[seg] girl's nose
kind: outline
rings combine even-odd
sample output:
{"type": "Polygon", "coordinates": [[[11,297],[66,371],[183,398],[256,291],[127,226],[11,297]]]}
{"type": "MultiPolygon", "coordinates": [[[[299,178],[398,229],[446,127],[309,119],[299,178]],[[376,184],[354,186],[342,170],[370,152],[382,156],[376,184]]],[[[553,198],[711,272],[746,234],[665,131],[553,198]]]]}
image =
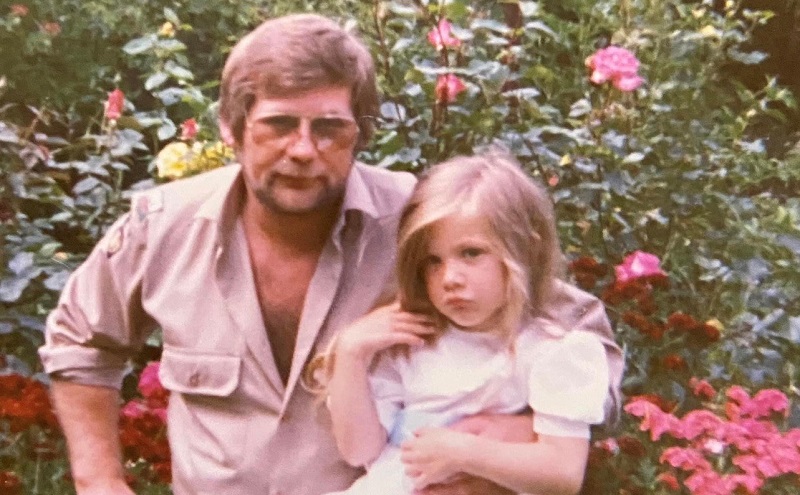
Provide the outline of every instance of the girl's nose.
{"type": "Polygon", "coordinates": [[[443,287],[446,289],[450,289],[457,288],[463,285],[464,281],[463,273],[457,263],[453,262],[445,262],[443,269],[442,278],[443,287]]]}

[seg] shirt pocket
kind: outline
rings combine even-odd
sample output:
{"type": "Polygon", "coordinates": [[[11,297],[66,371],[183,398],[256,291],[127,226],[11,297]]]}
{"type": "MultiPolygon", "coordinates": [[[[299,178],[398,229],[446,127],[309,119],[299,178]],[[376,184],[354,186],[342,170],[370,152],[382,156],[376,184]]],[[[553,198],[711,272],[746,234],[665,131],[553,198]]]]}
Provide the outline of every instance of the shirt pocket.
{"type": "Polygon", "coordinates": [[[176,348],[164,347],[162,354],[159,377],[164,387],[171,391],[185,394],[218,397],[229,397],[238,386],[241,370],[242,358],[237,356],[211,354],[194,352],[176,348]]]}
{"type": "MultiPolygon", "coordinates": [[[[237,478],[237,470],[248,447],[248,434],[252,416],[241,393],[242,357],[238,356],[210,353],[198,350],[165,346],[162,355],[159,376],[164,387],[172,392],[169,402],[169,434],[175,467],[181,478],[190,479],[194,485],[204,490],[226,486],[237,478]]],[[[208,493],[225,493],[225,489],[208,493]]]]}

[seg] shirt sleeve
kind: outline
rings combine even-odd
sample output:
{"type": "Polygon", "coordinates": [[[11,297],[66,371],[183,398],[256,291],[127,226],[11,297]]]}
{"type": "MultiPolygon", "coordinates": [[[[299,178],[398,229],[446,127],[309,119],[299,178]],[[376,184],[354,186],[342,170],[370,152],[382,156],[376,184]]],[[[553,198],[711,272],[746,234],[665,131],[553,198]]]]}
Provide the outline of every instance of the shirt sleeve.
{"type": "Polygon", "coordinates": [[[402,376],[398,366],[399,356],[396,352],[382,352],[375,361],[370,371],[369,380],[380,423],[389,435],[391,434],[395,426],[398,416],[404,405],[404,398],[402,376]]]}
{"type": "Polygon", "coordinates": [[[84,384],[120,388],[130,356],[141,348],[154,324],[141,307],[141,289],[146,229],[143,221],[127,213],[117,221],[93,250],[87,259],[69,278],[54,309],[47,318],[44,345],[38,350],[45,372],[56,378],[84,384]]]}
{"type": "Polygon", "coordinates": [[[533,355],[528,381],[529,389],[529,404],[534,412],[533,430],[540,434],[569,437],[589,438],[590,425],[602,423],[605,415],[604,410],[609,391],[608,362],[604,346],[595,335],[585,332],[572,330],[560,338],[549,338],[541,341],[533,355]]]}

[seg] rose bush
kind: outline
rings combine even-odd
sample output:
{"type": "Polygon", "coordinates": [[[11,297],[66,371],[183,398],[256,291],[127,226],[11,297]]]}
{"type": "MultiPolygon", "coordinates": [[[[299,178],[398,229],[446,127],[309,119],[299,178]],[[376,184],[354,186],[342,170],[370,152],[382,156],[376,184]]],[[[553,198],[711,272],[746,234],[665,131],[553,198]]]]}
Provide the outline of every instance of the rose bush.
{"type": "MultiPolygon", "coordinates": [[[[441,160],[494,142],[506,146],[553,195],[572,279],[602,298],[628,356],[623,388],[630,405],[617,426],[597,431],[585,493],[683,493],[729,486],[752,493],[793,493],[797,479],[788,453],[774,466],[761,454],[705,429],[691,440],[673,426],[700,418],[714,424],[739,425],[754,397],[767,397],[780,407],[778,417],[747,417],[748,424],[776,443],[793,440],[800,418],[795,402],[800,339],[800,200],[800,149],[790,137],[798,128],[793,94],[771,78],[740,84],[732,67],[757,70],[766,57],[749,40],[775,17],[733,2],[638,1],[516,2],[322,0],[303,2],[303,7],[334,16],[361,32],[375,56],[383,99],[375,139],[359,158],[379,166],[418,172],[441,160]],[[716,392],[717,387],[734,390],[735,400],[716,392]],[[654,441],[651,427],[664,429],[654,441]],[[739,389],[753,392],[749,403],[739,389]],[[739,420],[728,414],[738,406],[739,420]]],[[[298,9],[298,3],[245,1],[211,6],[202,1],[150,2],[144,7],[93,1],[34,0],[10,5],[0,16],[0,235],[0,350],[3,374],[39,377],[35,350],[42,340],[43,321],[68,276],[126,205],[132,191],[220,166],[232,160],[232,151],[220,142],[215,123],[217,80],[224,55],[235,39],[264,16],[298,9]]],[[[169,477],[163,418],[166,396],[151,378],[160,343],[156,333],[134,365],[144,376],[129,375],[123,388],[122,441],[137,493],[160,493],[169,477]]],[[[32,437],[34,455],[16,453],[25,463],[0,464],[0,486],[23,493],[68,493],[63,446],[56,430],[46,430],[39,415],[6,418],[8,434],[32,437]],[[46,468],[53,486],[44,486],[34,466],[54,456],[46,468]]],[[[40,402],[42,385],[25,385],[3,403],[21,414],[40,402]]]]}

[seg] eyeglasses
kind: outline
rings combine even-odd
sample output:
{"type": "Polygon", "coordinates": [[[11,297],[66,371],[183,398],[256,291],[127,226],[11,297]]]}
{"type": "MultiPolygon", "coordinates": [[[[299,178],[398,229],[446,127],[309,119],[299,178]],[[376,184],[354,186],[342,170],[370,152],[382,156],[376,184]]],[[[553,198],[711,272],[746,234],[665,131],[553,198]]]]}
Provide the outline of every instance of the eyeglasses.
{"type": "Polygon", "coordinates": [[[353,145],[359,130],[357,123],[353,118],[338,116],[323,116],[310,118],[286,114],[273,114],[258,117],[247,122],[252,138],[257,141],[296,139],[300,136],[301,123],[305,120],[309,121],[310,138],[319,152],[339,150],[349,148],[353,145]]]}

